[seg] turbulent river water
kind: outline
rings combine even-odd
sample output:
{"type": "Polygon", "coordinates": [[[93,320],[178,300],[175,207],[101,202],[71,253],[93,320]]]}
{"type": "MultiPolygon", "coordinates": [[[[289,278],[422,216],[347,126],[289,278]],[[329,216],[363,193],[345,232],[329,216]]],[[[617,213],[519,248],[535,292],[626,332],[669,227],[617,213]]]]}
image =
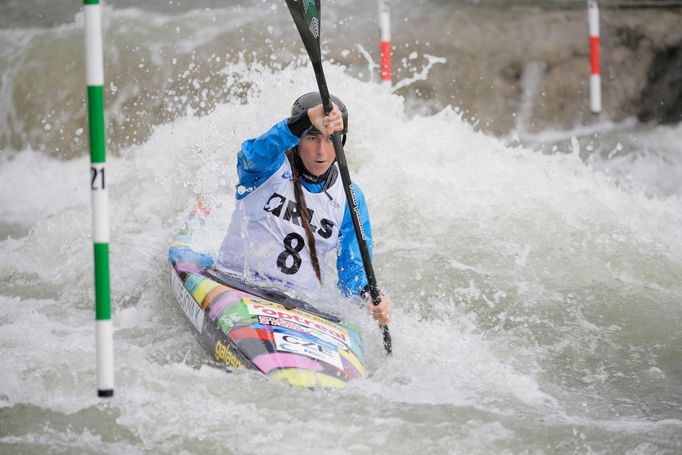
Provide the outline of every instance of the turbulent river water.
{"type": "MultiPolygon", "coordinates": [[[[392,325],[394,356],[384,358],[378,330],[366,315],[340,310],[360,325],[369,360],[369,376],[335,392],[299,390],[269,383],[250,373],[228,373],[215,367],[195,339],[170,290],[166,256],[169,243],[199,194],[208,194],[215,210],[199,231],[198,246],[209,251],[218,247],[233,209],[236,153],[241,143],[285,116],[294,97],[316,84],[283,2],[211,2],[176,9],[171,1],[136,6],[122,1],[104,10],[108,50],[107,90],[116,101],[108,105],[112,292],[116,372],[115,398],[104,401],[96,399],[89,168],[83,100],[82,15],[70,2],[10,2],[0,32],[2,42],[0,208],[0,453],[548,453],[673,454],[682,449],[682,128],[603,120],[567,131],[526,132],[521,121],[513,134],[497,137],[482,133],[462,115],[466,105],[426,111],[362,73],[328,61],[325,68],[329,85],[349,105],[351,130],[346,148],[352,177],[362,186],[372,215],[377,279],[396,302],[392,325]],[[267,54],[268,41],[282,44],[267,54]],[[25,4],[44,12],[39,18],[25,4]]],[[[341,11],[360,2],[338,1],[322,12],[329,34],[344,34],[341,11]]],[[[428,58],[397,84],[429,78],[428,58]]]]}

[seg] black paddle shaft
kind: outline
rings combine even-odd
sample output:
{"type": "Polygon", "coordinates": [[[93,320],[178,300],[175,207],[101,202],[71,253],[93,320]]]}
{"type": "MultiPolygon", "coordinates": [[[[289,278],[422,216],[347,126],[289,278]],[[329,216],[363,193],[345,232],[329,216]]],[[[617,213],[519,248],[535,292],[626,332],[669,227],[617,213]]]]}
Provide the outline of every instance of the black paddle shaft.
{"type": "MultiPolygon", "coordinates": [[[[287,4],[312,63],[318,87],[325,113],[329,114],[333,108],[322,65],[319,39],[320,35],[320,0],[286,0],[287,4]]],[[[377,284],[367,244],[367,239],[360,218],[358,203],[353,188],[342,143],[338,133],[332,134],[332,140],[344,189],[350,208],[350,212],[361,255],[362,260],[368,282],[370,296],[373,304],[378,305],[381,301],[381,296],[377,284]]],[[[384,346],[387,353],[392,354],[392,342],[388,326],[380,325],[382,330],[384,346]]]]}

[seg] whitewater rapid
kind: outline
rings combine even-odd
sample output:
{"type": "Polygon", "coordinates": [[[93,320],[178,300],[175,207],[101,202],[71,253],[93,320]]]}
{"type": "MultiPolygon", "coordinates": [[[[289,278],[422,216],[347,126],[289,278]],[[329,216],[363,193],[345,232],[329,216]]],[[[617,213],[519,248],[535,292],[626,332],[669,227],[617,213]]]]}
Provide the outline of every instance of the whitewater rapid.
{"type": "Polygon", "coordinates": [[[682,373],[680,369],[682,277],[682,202],[678,188],[664,183],[679,176],[675,164],[659,179],[637,179],[637,155],[654,163],[663,150],[671,163],[679,163],[681,128],[660,128],[636,136],[643,147],[632,150],[616,127],[554,140],[555,149],[543,150],[514,138],[501,139],[481,134],[451,107],[429,116],[406,115],[405,100],[376,84],[351,77],[339,66],[326,66],[331,91],[340,94],[350,110],[350,134],[346,147],[351,173],[368,198],[375,238],[375,267],[379,283],[396,301],[392,331],[395,356],[384,358],[378,331],[366,315],[340,311],[360,323],[369,358],[370,376],[335,394],[298,390],[268,383],[250,373],[229,374],[214,367],[196,341],[170,290],[166,261],[167,247],[198,195],[209,193],[214,209],[197,239],[197,247],[209,251],[219,245],[233,209],[236,153],[241,142],[285,117],[292,99],[315,83],[311,68],[298,64],[277,70],[246,62],[225,65],[224,71],[253,81],[243,102],[221,104],[204,116],[190,114],[156,127],[148,140],[109,158],[112,292],[117,394],[109,402],[95,399],[94,318],[88,160],[83,156],[63,161],[29,149],[0,157],[0,212],[4,237],[0,241],[0,344],[5,365],[0,374],[0,444],[4,450],[127,453],[155,452],[324,453],[673,453],[682,445],[682,373]],[[623,146],[609,158],[612,138],[620,133],[623,146]]]}

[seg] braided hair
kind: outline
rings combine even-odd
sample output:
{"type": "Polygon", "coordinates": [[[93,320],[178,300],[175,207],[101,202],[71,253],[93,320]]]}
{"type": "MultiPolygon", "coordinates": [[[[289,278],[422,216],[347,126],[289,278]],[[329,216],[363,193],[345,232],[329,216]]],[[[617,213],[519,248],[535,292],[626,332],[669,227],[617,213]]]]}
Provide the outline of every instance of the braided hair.
{"type": "Polygon", "coordinates": [[[298,213],[299,213],[306,236],[311,259],[311,263],[320,284],[322,284],[320,264],[316,249],[316,244],[313,232],[311,226],[311,216],[306,203],[301,182],[301,168],[303,165],[296,149],[293,149],[289,155],[292,167],[294,190],[296,204],[298,213]]]}

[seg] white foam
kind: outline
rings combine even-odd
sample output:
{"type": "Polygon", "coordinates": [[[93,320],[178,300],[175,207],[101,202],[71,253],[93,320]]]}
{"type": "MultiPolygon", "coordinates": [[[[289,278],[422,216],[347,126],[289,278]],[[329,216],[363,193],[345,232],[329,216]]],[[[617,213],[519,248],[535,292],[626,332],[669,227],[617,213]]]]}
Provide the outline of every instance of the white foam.
{"type": "Polygon", "coordinates": [[[81,204],[89,203],[89,164],[85,158],[68,161],[59,160],[50,158],[41,153],[27,150],[10,156],[0,156],[0,212],[3,221],[29,226],[34,225],[37,221],[61,212],[68,208],[81,204]]]}

